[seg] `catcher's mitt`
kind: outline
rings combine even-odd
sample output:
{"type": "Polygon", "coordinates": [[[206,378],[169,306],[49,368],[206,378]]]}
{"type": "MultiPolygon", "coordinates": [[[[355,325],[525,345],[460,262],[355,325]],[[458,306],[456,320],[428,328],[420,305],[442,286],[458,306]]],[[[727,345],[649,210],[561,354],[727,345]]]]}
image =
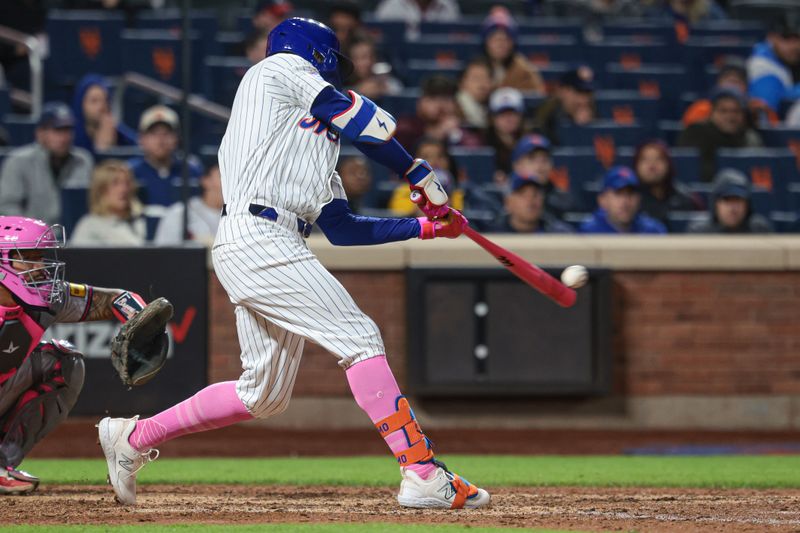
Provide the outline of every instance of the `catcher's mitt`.
{"type": "Polygon", "coordinates": [[[166,362],[169,342],[166,332],[166,325],[173,315],[173,306],[169,301],[162,297],[151,302],[132,318],[123,325],[118,333],[111,342],[111,354],[112,364],[119,374],[124,385],[131,386],[141,385],[153,378],[166,362]]]}

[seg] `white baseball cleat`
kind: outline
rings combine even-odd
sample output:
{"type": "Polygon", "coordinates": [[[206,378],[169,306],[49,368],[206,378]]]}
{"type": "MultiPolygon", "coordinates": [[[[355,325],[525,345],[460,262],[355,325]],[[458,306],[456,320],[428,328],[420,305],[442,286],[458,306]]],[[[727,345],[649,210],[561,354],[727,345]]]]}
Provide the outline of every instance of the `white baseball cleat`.
{"type": "Polygon", "coordinates": [[[138,420],[138,416],[129,419],[105,417],[97,425],[100,444],[106,457],[108,469],[108,482],[112,485],[118,502],[124,505],[136,505],[136,473],[148,463],[158,458],[158,450],[152,449],[145,452],[139,452],[130,445],[128,439],[135,428],[138,420]]]}
{"type": "Polygon", "coordinates": [[[403,478],[397,499],[401,506],[413,508],[445,508],[454,509],[465,508],[470,509],[484,507],[490,504],[491,498],[488,492],[471,484],[462,478],[440,466],[431,478],[424,480],[409,468],[401,468],[401,473],[403,478]]]}

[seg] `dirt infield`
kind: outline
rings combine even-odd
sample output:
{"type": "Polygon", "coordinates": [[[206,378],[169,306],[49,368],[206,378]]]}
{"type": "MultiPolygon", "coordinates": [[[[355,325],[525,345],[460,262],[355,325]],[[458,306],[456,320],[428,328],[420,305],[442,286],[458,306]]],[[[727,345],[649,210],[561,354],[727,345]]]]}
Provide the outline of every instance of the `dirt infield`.
{"type": "Polygon", "coordinates": [[[606,489],[570,488],[506,488],[493,490],[493,503],[489,509],[456,512],[400,509],[394,499],[394,490],[369,488],[205,485],[201,486],[147,485],[140,488],[139,503],[136,507],[121,507],[114,502],[110,486],[45,486],[32,496],[3,498],[3,522],[13,524],[82,524],[205,523],[342,522],[457,523],[468,525],[559,528],[594,531],[629,530],[657,531],[800,532],[800,490],[606,489]]]}

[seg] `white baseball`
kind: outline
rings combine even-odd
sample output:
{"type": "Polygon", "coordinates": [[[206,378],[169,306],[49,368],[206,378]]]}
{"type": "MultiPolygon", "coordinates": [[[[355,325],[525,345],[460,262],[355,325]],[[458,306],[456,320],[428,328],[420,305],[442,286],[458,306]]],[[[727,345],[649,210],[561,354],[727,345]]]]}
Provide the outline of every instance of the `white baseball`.
{"type": "Polygon", "coordinates": [[[585,285],[588,280],[588,271],[583,265],[572,265],[565,268],[561,275],[561,280],[563,284],[571,288],[576,289],[585,285]]]}

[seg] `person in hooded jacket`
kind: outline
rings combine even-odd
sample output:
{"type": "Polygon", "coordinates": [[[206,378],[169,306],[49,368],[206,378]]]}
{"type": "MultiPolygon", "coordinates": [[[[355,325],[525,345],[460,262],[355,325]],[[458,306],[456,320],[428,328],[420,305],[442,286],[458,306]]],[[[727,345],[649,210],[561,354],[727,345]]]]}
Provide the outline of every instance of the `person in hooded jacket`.
{"type": "Polygon", "coordinates": [[[516,24],[507,8],[500,6],[495,6],[490,12],[483,24],[483,51],[491,67],[492,78],[495,87],[511,87],[520,91],[531,91],[543,94],[546,92],[545,84],[541,75],[534,65],[530,63],[524,55],[517,50],[518,29],[516,24]]]}
{"type": "Polygon", "coordinates": [[[751,198],[752,191],[750,181],[744,173],[735,169],[727,168],[719,171],[714,179],[709,213],[706,219],[693,222],[687,228],[687,233],[740,234],[756,234],[771,233],[773,229],[769,221],[761,215],[754,212],[752,207],[751,198]]]}
{"type": "Polygon", "coordinates": [[[701,199],[687,190],[685,186],[675,180],[675,170],[673,161],[670,155],[668,146],[661,140],[649,140],[639,146],[636,151],[634,157],[633,168],[640,182],[641,206],[641,211],[666,225],[672,231],[669,221],[669,212],[682,211],[694,211],[703,209],[703,203],[701,199]]]}
{"type": "Polygon", "coordinates": [[[89,151],[92,155],[105,151],[114,146],[135,146],[137,142],[137,134],[133,129],[118,121],[111,112],[111,85],[105,77],[97,74],[88,74],[82,78],[76,87],[73,98],[72,110],[76,119],[74,144],[89,151]]]}

